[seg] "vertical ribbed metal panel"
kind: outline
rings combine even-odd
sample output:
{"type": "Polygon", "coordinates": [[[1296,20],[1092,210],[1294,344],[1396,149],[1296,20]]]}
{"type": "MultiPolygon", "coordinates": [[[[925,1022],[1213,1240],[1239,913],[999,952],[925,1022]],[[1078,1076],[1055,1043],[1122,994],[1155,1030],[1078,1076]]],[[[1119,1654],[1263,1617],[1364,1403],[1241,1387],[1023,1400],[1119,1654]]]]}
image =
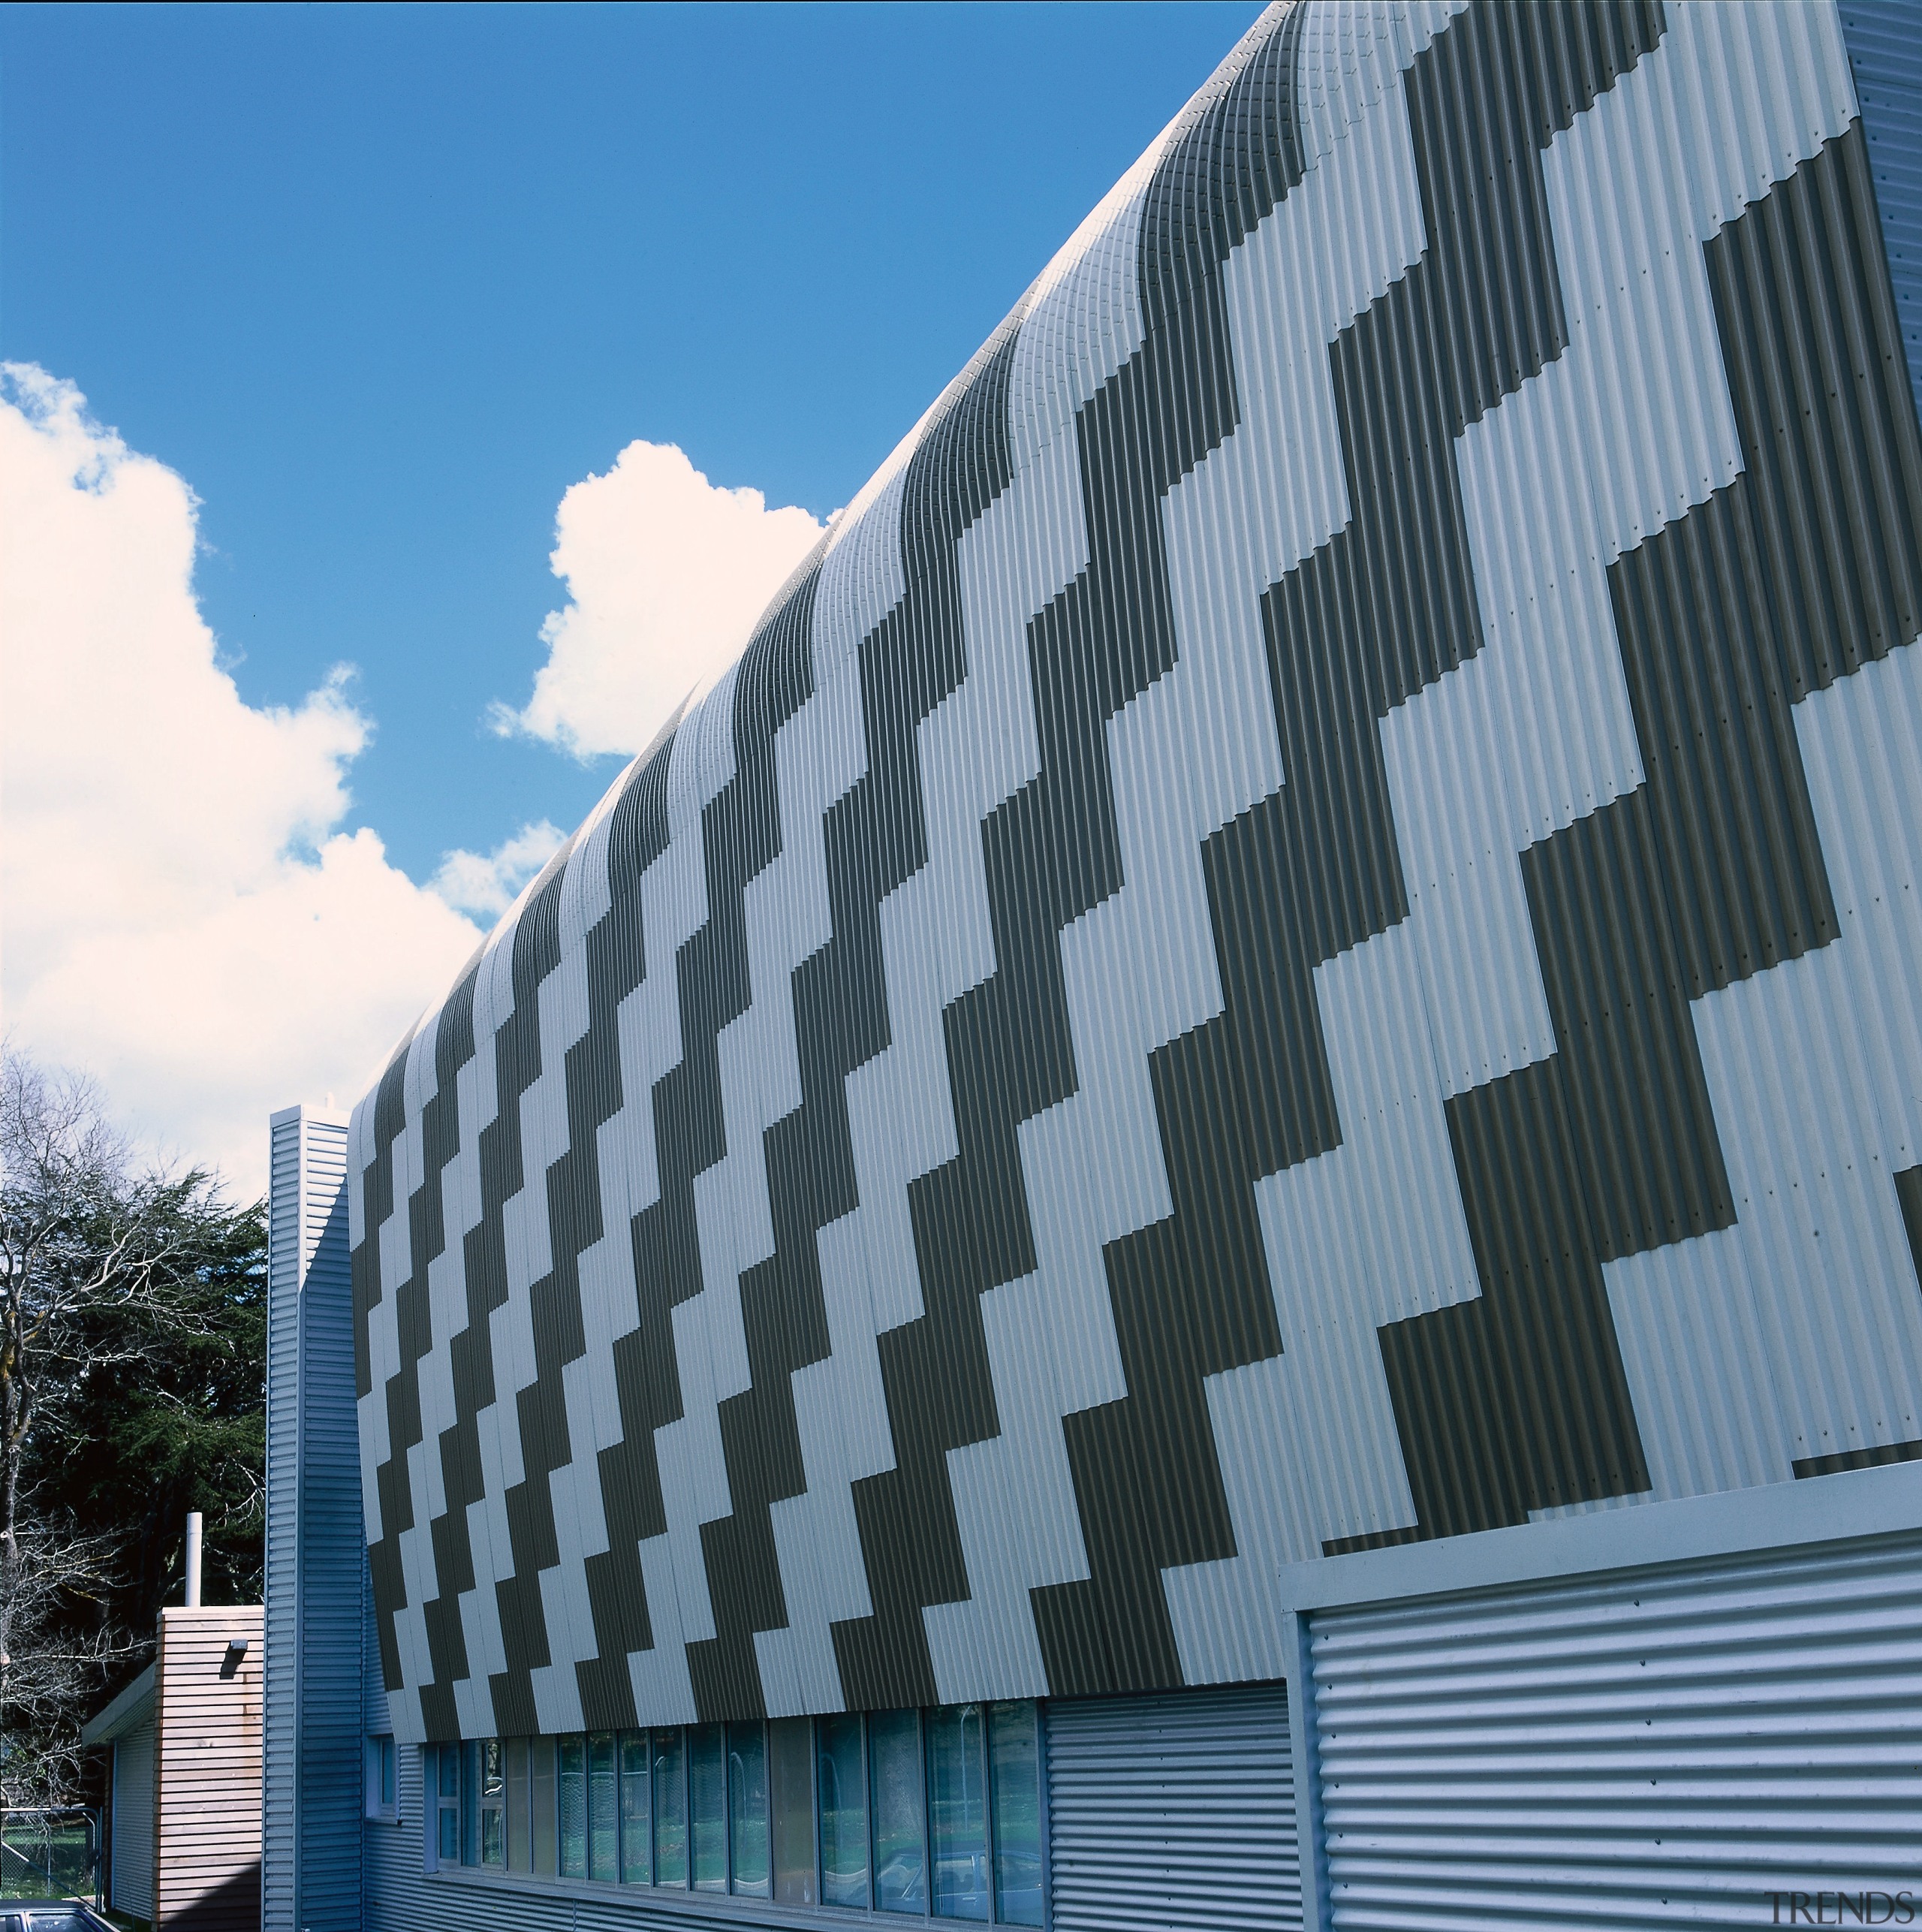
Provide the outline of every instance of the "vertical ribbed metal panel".
{"type": "Polygon", "coordinates": [[[301,1118],[297,1108],[276,1116],[270,1129],[270,1265],[263,1776],[263,1923],[267,1932],[288,1932],[295,1924],[296,1739],[296,1656],[300,1626],[297,1488],[300,1416],[299,1364],[301,1258],[301,1118]]]}
{"type": "Polygon", "coordinates": [[[365,1569],[356,1421],[345,1181],[348,1122],[342,1117],[294,1108],[273,1117],[270,1224],[267,1588],[263,1813],[263,1922],[268,1932],[348,1932],[360,1924],[363,1580],[365,1569]]]}
{"type": "Polygon", "coordinates": [[[109,1904],[116,1911],[149,1920],[153,1916],[155,1845],[155,1724],[151,1718],[116,1739],[113,1746],[109,1904]]]}
{"type": "Polygon", "coordinates": [[[1277,1684],[1157,1697],[1057,1701],[1046,1707],[1051,1922],[1056,1932],[1094,1932],[1094,1928],[1272,1927],[1300,1925],[1302,1912],[1286,1692],[1277,1684]]]}
{"type": "Polygon", "coordinates": [[[1495,1921],[1625,1929],[1669,1922],[1737,1926],[1770,1922],[1770,1893],[1913,1889],[1922,1828],[1922,1541],[1913,1536],[1318,1615],[1311,1626],[1318,1755],[1333,1925],[1342,1927],[1482,1928],[1495,1921]]]}
{"type": "Polygon", "coordinates": [[[1881,219],[1884,245],[1914,392],[1922,411],[1922,8],[1912,0],[1846,0],[1839,10],[1856,86],[1881,219]]]}
{"type": "Polygon", "coordinates": [[[1293,1668],[1279,1569],[1592,1509],[1752,1490],[1922,1456],[1922,462],[1893,287],[1909,288],[1908,16],[1820,3],[1713,7],[1316,0],[1265,15],[857,499],[741,657],[622,779],[360,1106],[351,1153],[366,1509],[395,1727],[418,1740],[1274,1680],[1293,1668]]]}

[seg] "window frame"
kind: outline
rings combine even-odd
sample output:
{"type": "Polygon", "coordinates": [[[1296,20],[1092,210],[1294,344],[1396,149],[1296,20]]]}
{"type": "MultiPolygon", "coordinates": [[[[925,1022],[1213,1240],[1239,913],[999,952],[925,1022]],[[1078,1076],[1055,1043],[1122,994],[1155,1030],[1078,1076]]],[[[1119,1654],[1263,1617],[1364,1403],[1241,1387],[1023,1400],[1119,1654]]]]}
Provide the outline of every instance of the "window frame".
{"type": "Polygon", "coordinates": [[[398,1750],[392,1732],[367,1733],[365,1741],[365,1782],[363,1816],[370,1821],[386,1822],[399,1822],[398,1750]]]}
{"type": "Polygon", "coordinates": [[[428,1795],[425,1808],[431,1820],[429,1837],[432,1861],[436,1870],[461,1870],[461,1746],[457,1743],[429,1745],[423,1747],[423,1789],[428,1795]],[[454,1766],[452,1792],[448,1792],[443,1768],[450,1762],[454,1766]],[[451,1852],[446,1849],[450,1819],[453,1845],[451,1852]]]}

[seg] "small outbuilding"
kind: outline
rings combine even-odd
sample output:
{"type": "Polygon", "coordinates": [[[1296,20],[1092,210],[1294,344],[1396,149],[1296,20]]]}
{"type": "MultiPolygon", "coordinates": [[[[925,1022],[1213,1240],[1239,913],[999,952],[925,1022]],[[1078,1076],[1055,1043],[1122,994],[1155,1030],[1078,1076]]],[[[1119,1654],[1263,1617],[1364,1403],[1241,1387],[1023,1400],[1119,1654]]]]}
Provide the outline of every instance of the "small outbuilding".
{"type": "Polygon", "coordinates": [[[262,1608],[252,1606],[169,1608],[161,1611],[155,1662],[84,1728],[83,1742],[110,1750],[105,1893],[111,1909],[170,1932],[257,1932],[261,1922],[262,1608]]]}

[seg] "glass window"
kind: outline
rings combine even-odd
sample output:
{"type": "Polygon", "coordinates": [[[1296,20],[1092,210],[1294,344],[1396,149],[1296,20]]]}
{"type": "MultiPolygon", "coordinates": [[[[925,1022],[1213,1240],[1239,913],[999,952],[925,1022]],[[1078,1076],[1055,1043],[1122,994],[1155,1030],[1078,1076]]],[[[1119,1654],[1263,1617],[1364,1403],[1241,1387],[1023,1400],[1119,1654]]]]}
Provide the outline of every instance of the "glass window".
{"type": "Polygon", "coordinates": [[[725,1891],[728,1876],[723,1726],[714,1723],[686,1730],[693,1888],[725,1891]]]}
{"type": "MultiPolygon", "coordinates": [[[[637,1885],[672,1885],[779,1901],[1038,1927],[1045,1924],[1038,1706],[1028,1701],[858,1714],[508,1740],[488,1739],[423,1747],[421,1760],[434,1853],[440,1863],[637,1885]]],[[[398,1797],[392,1738],[368,1737],[368,1805],[393,1807],[398,1797]]]]}
{"type": "Polygon", "coordinates": [[[650,1744],[648,1732],[624,1731],[619,1738],[620,1874],[623,1883],[646,1885],[651,1879],[649,1831],[650,1744]]]}
{"type": "Polygon", "coordinates": [[[654,1883],[685,1887],[688,1882],[685,1768],[683,1735],[679,1729],[659,1729],[652,1732],[654,1822],[654,1883]]]}
{"type": "Polygon", "coordinates": [[[530,1741],[532,1868],[537,1873],[553,1876],[557,1870],[556,1761],[555,1741],[551,1738],[536,1738],[530,1741]]]}
{"type": "Polygon", "coordinates": [[[617,1764],[615,1735],[610,1732],[592,1733],[589,1740],[589,1876],[595,1880],[612,1882],[618,1879],[617,1764]]]}
{"type": "Polygon", "coordinates": [[[869,1904],[866,1781],[863,1757],[862,1720],[857,1713],[821,1716],[817,1724],[821,1885],[824,1904],[863,1907],[869,1904]]]}
{"type": "Polygon", "coordinates": [[[926,1712],[924,1722],[933,1911],[938,1916],[985,1921],[990,1917],[987,1774],[983,1706],[971,1702],[926,1712]]]}
{"type": "Polygon", "coordinates": [[[480,1857],[479,1820],[479,1744],[471,1740],[461,1747],[460,1858],[464,1865],[477,1864],[480,1857]]]}
{"type": "Polygon", "coordinates": [[[559,1876],[584,1878],[587,1874],[586,1792],[586,1740],[578,1733],[559,1739],[559,1876]]]}
{"type": "Polygon", "coordinates": [[[396,1810],[396,1760],[394,1739],[389,1735],[372,1735],[366,1740],[366,1810],[368,1816],[391,1817],[396,1810]]]}
{"type": "Polygon", "coordinates": [[[436,1855],[441,1864],[458,1864],[460,1858],[459,1800],[460,1780],[459,1747],[456,1744],[429,1748],[429,1756],[435,1761],[434,1786],[438,1810],[436,1855]]]}
{"type": "Polygon", "coordinates": [[[529,1793],[529,1742],[525,1738],[508,1740],[505,1747],[505,1810],[507,1837],[507,1862],[509,1868],[522,1873],[532,1870],[529,1793]]]}
{"type": "Polygon", "coordinates": [[[737,1894],[764,1897],[770,1895],[767,1768],[766,1734],[761,1723],[731,1723],[727,1728],[729,1799],[729,1843],[731,1888],[737,1894]]]}
{"type": "Polygon", "coordinates": [[[811,1905],[815,1903],[815,1870],[812,1774],[812,1725],[807,1718],[776,1719],[769,1725],[770,1768],[774,1897],[788,1904],[811,1905]]]}
{"type": "Polygon", "coordinates": [[[481,1740],[478,1746],[480,1766],[480,1861],[484,1866],[500,1868],[505,1866],[505,1845],[504,1812],[505,1791],[504,1765],[501,1743],[498,1739],[481,1740]]]}
{"type": "Polygon", "coordinates": [[[918,1713],[912,1710],[872,1713],[869,1720],[875,1905],[884,1911],[923,1913],[927,1909],[918,1713]]]}
{"type": "Polygon", "coordinates": [[[990,1707],[990,1741],[993,1808],[996,1916],[1002,1923],[1038,1927],[1044,1924],[1037,1707],[1031,1701],[996,1703],[990,1707]]]}

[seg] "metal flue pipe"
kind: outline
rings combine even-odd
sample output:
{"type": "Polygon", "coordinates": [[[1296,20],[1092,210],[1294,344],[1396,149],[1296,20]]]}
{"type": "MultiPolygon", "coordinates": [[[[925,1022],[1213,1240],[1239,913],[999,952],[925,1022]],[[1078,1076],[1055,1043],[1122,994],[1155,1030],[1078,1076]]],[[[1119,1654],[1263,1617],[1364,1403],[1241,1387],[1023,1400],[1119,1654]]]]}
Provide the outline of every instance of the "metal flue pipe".
{"type": "Polygon", "coordinates": [[[196,1608],[201,1606],[202,1572],[203,1518],[200,1512],[191,1512],[187,1515],[185,1537],[185,1606],[196,1608]]]}

